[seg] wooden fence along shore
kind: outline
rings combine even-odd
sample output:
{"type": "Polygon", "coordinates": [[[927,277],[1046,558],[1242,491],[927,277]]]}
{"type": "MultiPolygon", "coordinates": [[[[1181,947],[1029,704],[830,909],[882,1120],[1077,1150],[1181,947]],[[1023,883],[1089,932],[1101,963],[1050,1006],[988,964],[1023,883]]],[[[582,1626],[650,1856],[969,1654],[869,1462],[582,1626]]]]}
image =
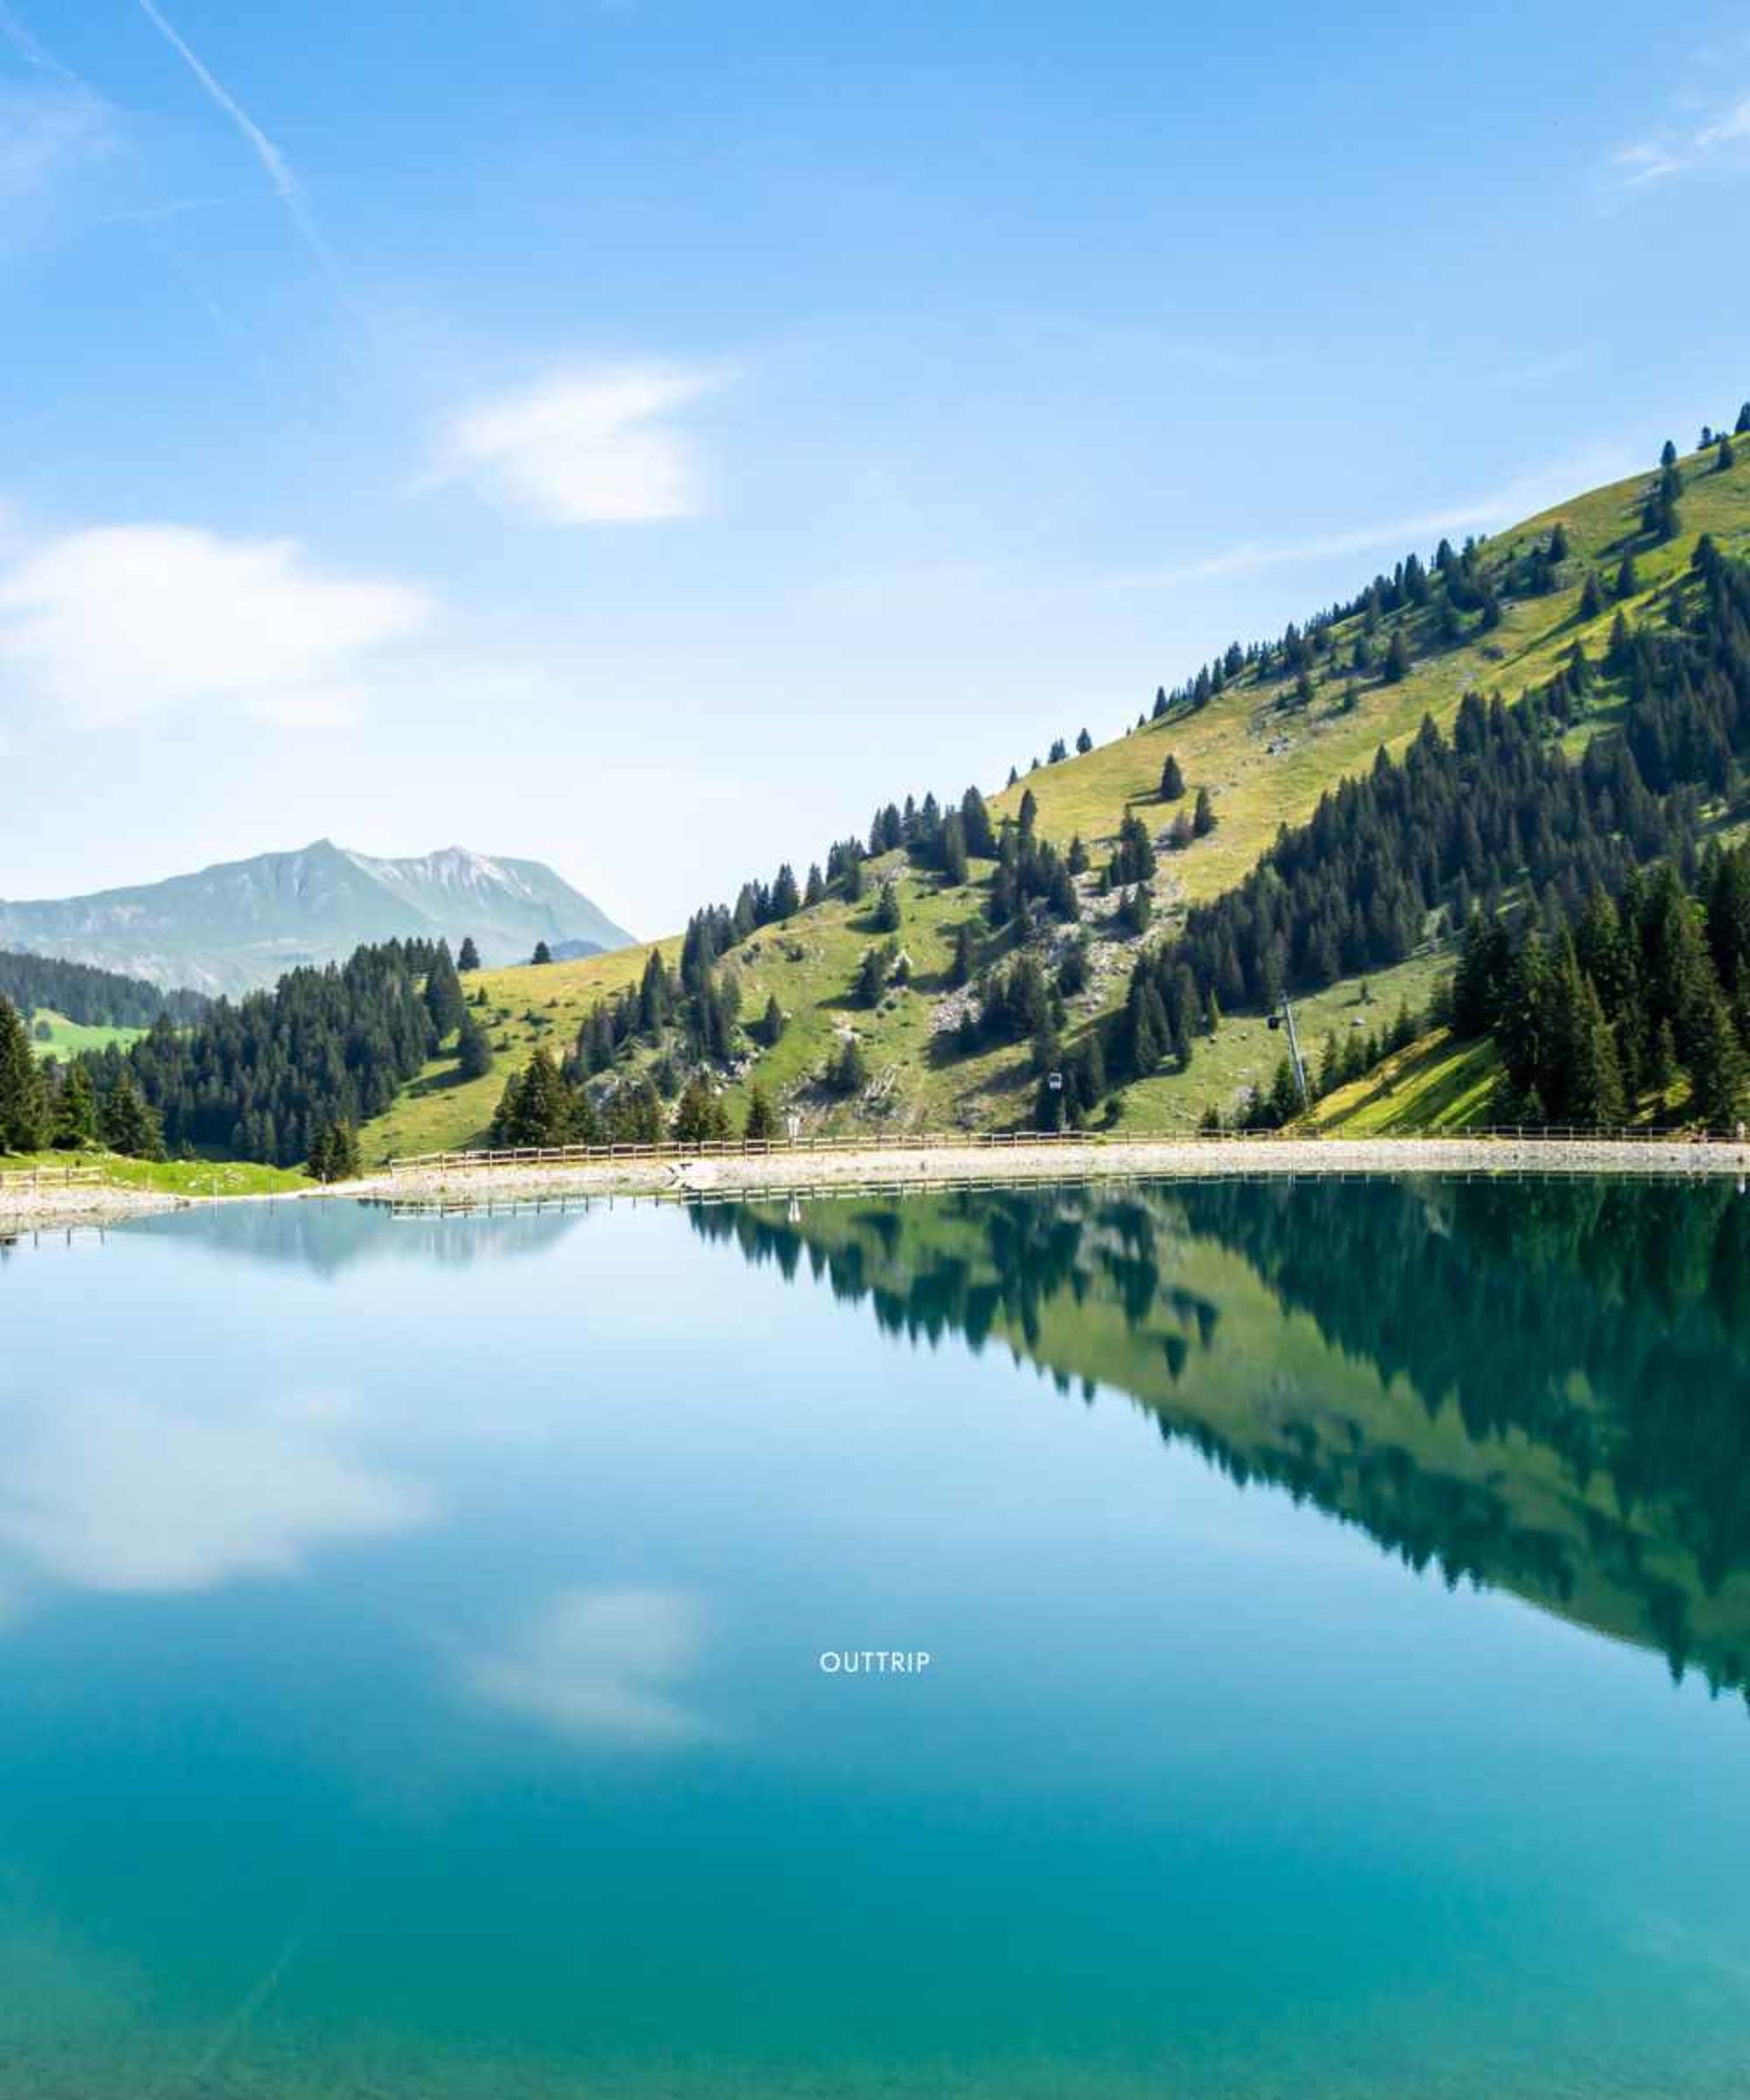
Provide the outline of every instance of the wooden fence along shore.
{"type": "Polygon", "coordinates": [[[0,1171],[0,1190],[30,1190],[101,1184],[104,1179],[103,1170],[98,1166],[37,1166],[26,1169],[0,1171]]]}
{"type": "Polygon", "coordinates": [[[929,1133],[710,1141],[690,1144],[666,1141],[443,1152],[391,1159],[386,1170],[391,1177],[536,1166],[866,1153],[1109,1147],[1134,1152],[1235,1145],[1318,1147],[1336,1151],[1346,1146],[1389,1153],[1393,1147],[1563,1145],[1599,1148],[1632,1144],[1685,1153],[1718,1147],[1742,1153],[1746,1140],[1643,1128],[1612,1130],[1565,1127],[1490,1127],[1406,1137],[1277,1130],[1201,1132],[1142,1136],[1092,1131],[929,1133]]]}

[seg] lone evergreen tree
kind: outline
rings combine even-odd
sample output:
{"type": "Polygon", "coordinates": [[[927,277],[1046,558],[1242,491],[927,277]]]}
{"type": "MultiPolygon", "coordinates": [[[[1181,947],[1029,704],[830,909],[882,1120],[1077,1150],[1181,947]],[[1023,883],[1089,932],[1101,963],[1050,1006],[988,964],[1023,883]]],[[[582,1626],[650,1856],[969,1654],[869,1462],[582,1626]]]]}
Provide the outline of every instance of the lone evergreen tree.
{"type": "Polygon", "coordinates": [[[1076,748],[1078,754],[1086,755],[1093,748],[1093,738],[1085,725],[1080,731],[1076,741],[1076,748]]]}
{"type": "Polygon", "coordinates": [[[767,1048],[775,1047],[784,1035],[786,1026],[785,1016],[775,993],[770,994],[760,1024],[760,1039],[767,1048]]]}
{"type": "Polygon", "coordinates": [[[474,940],[472,936],[464,937],[456,958],[456,969],[461,972],[474,972],[481,969],[481,958],[474,940]]]}
{"type": "Polygon", "coordinates": [[[1735,452],[1730,437],[1722,432],[1718,438],[1716,451],[1716,472],[1725,472],[1731,469],[1735,462],[1735,452]]]}
{"type": "Polygon", "coordinates": [[[777,1119],[771,1100],[762,1085],[756,1080],[751,1087],[746,1113],[743,1135],[748,1141],[769,1141],[777,1135],[777,1119]]]}
{"type": "Polygon", "coordinates": [[[551,950],[548,942],[543,940],[536,942],[531,959],[531,965],[543,965],[550,964],[553,959],[551,950]]]}
{"type": "Polygon", "coordinates": [[[873,925],[878,931],[890,933],[899,930],[901,921],[900,898],[896,883],[890,881],[882,884],[873,918],[873,925]]]}
{"type": "Polygon", "coordinates": [[[1208,789],[1205,787],[1198,789],[1192,821],[1192,830],[1196,837],[1204,837],[1214,830],[1217,822],[1208,789]]]}
{"type": "Polygon", "coordinates": [[[1186,784],[1181,766],[1176,754],[1169,754],[1163,767],[1160,787],[1160,800],[1171,801],[1181,799],[1186,792],[1186,784]]]}
{"type": "Polygon", "coordinates": [[[866,1061],[859,1039],[853,1034],[846,1038],[829,1067],[828,1083],[833,1093],[847,1097],[860,1093],[867,1082],[866,1061]]]}
{"type": "Polygon", "coordinates": [[[956,930],[949,971],[950,983],[956,988],[963,987],[969,983],[972,973],[973,956],[972,936],[968,927],[963,921],[956,930]]]}
{"type": "Polygon", "coordinates": [[[466,1080],[479,1079],[490,1071],[492,1061],[490,1047],[487,1035],[471,1010],[465,1010],[458,1029],[456,1047],[457,1067],[460,1076],[466,1080]]]}

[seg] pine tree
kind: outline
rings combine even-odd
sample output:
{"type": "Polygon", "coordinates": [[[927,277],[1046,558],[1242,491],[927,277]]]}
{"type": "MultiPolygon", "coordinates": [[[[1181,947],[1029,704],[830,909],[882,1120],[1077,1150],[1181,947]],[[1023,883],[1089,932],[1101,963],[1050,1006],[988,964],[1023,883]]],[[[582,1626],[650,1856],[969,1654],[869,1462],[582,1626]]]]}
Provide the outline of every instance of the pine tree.
{"type": "Polygon", "coordinates": [[[1735,427],[1735,434],[1739,436],[1750,435],[1750,401],[1747,401],[1741,408],[1735,427]]]}
{"type": "Polygon", "coordinates": [[[1197,792],[1192,823],[1192,829],[1195,837],[1205,837],[1214,830],[1217,822],[1208,789],[1201,787],[1197,792]]]}
{"type": "Polygon", "coordinates": [[[745,1139],[755,1141],[769,1141],[777,1136],[777,1118],[770,1099],[760,1082],[755,1081],[751,1088],[746,1113],[743,1133],[745,1139]]]}
{"type": "Polygon", "coordinates": [[[126,1156],[156,1161],[163,1158],[161,1128],[156,1112],[143,1100],[130,1067],[124,1065],[103,1104],[100,1118],[100,1129],[104,1142],[110,1150],[126,1156]]]}
{"type": "Polygon", "coordinates": [[[848,1097],[860,1094],[867,1084],[866,1061],[859,1039],[854,1034],[846,1038],[829,1068],[828,1083],[831,1090],[841,1096],[848,1097]]]}
{"type": "Polygon", "coordinates": [[[486,1076],[491,1069],[492,1059],[489,1039],[473,1012],[465,1010],[457,1031],[456,1054],[458,1075],[464,1080],[474,1080],[486,1076]]]}
{"type": "Polygon", "coordinates": [[[531,965],[543,965],[550,964],[553,959],[551,950],[548,942],[543,940],[536,943],[531,957],[531,965]]]}
{"type": "Polygon", "coordinates": [[[770,994],[759,1026],[760,1041],[768,1048],[775,1047],[783,1037],[786,1026],[785,1016],[775,993],[770,994]]]}
{"type": "Polygon", "coordinates": [[[876,930],[885,933],[898,931],[901,923],[901,904],[897,883],[889,880],[882,885],[873,917],[873,924],[876,930]]]}
{"type": "Polygon", "coordinates": [[[10,1000],[0,994],[0,1153],[30,1153],[43,1148],[49,1136],[48,1105],[43,1079],[24,1020],[10,1000]]]}
{"type": "Polygon", "coordinates": [[[1735,454],[1731,439],[1726,433],[1721,433],[1718,440],[1715,463],[1716,472],[1725,472],[1731,469],[1735,462],[1735,454]]]}
{"type": "MultiPolygon", "coordinates": [[[[977,787],[969,787],[963,795],[960,810],[966,851],[970,855],[980,858],[994,858],[995,851],[995,833],[988,807],[977,787]]],[[[1012,773],[1010,785],[1014,784],[1012,773]]]]}
{"type": "Polygon", "coordinates": [[[478,972],[482,966],[479,950],[473,936],[467,936],[462,941],[456,959],[455,966],[460,972],[478,972]]]}
{"type": "Polygon", "coordinates": [[[960,887],[967,882],[969,871],[964,820],[958,812],[952,811],[943,821],[941,832],[940,857],[943,883],[948,887],[960,887]]]}
{"type": "Polygon", "coordinates": [[[1579,1126],[1604,1129],[1619,1129],[1626,1117],[1626,1099],[1616,1039],[1606,1017],[1596,988],[1589,977],[1581,979],[1582,988],[1566,1078],[1565,1118],[1579,1126]]]}
{"type": "Polygon", "coordinates": [[[1076,748],[1078,754],[1084,755],[1093,749],[1093,740],[1089,732],[1084,725],[1079,733],[1076,741],[1076,748]]]}
{"type": "Polygon", "coordinates": [[[1186,792],[1186,784],[1181,766],[1176,754],[1169,754],[1163,767],[1160,787],[1160,800],[1171,801],[1181,799],[1186,792]]]}
{"type": "Polygon", "coordinates": [[[1401,629],[1394,629],[1383,671],[1383,680],[1388,683],[1400,683],[1407,675],[1409,661],[1401,629]]]}
{"type": "Polygon", "coordinates": [[[865,950],[854,981],[853,995],[859,1004],[872,1007],[878,1005],[887,983],[887,962],[880,948],[872,947],[865,950]]]}
{"type": "Polygon", "coordinates": [[[456,968],[446,941],[439,939],[426,976],[424,997],[437,1041],[442,1041],[460,1026],[466,1006],[456,968]]]}
{"type": "Polygon", "coordinates": [[[508,1077],[491,1129],[493,1146],[510,1149],[554,1147],[569,1141],[574,1110],[573,1097],[549,1050],[543,1044],[536,1049],[522,1074],[508,1077]]]}
{"type": "Polygon", "coordinates": [[[956,989],[970,983],[973,967],[973,947],[971,930],[963,921],[956,929],[949,973],[950,983],[956,989]]]}
{"type": "Polygon", "coordinates": [[[1605,607],[1604,595],[1595,572],[1589,570],[1582,590],[1578,607],[1578,617],[1583,621],[1592,621],[1601,614],[1605,607]]]}
{"type": "Polygon", "coordinates": [[[57,1149],[79,1151],[94,1148],[99,1141],[98,1103],[89,1071],[82,1060],[76,1060],[68,1068],[55,1102],[53,1143],[57,1149]]]}
{"type": "Polygon", "coordinates": [[[687,1146],[720,1141],[726,1135],[726,1113],[703,1074],[694,1074],[682,1093],[674,1119],[673,1134],[676,1143],[687,1146]]]}
{"type": "Polygon", "coordinates": [[[314,1179],[327,1184],[358,1178],[361,1172],[361,1158],[356,1131],[344,1120],[333,1120],[320,1126],[312,1141],[307,1169],[314,1179]]]}
{"type": "Polygon", "coordinates": [[[802,895],[792,867],[787,862],[780,866],[773,884],[770,902],[771,916],[773,920],[782,922],[790,919],[802,906],[802,895]]]}
{"type": "Polygon", "coordinates": [[[1703,994],[1690,1018],[1688,1060],[1694,1113],[1705,1128],[1714,1132],[1729,1132],[1735,1125],[1746,1088],[1746,1059],[1724,998],[1715,987],[1703,994]]]}
{"type": "Polygon", "coordinates": [[[1631,550],[1623,555],[1617,572],[1614,586],[1614,596],[1620,602],[1635,595],[1640,588],[1637,567],[1631,550]]]}

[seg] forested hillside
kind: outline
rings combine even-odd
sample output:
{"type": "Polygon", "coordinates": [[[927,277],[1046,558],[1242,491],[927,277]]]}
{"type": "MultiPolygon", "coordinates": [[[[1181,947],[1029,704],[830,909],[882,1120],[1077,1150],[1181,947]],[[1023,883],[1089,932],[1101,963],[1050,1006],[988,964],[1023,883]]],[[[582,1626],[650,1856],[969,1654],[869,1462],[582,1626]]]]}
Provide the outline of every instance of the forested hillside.
{"type": "MultiPolygon", "coordinates": [[[[366,1141],[385,1153],[501,1136],[683,1127],[689,1135],[794,1112],[811,1128],[1003,1127],[1043,1118],[1106,1121],[1142,1131],[1294,1113],[1265,1012],[1281,989],[1294,993],[1314,1076],[1334,1085],[1450,1018],[1450,983],[1473,915],[1550,950],[1594,893],[1618,896],[1633,870],[1667,859],[1689,889],[1703,883],[1706,848],[1738,823],[1744,736],[1743,558],[1750,550],[1750,465],[1744,433],[1708,434],[1706,445],[1488,540],[1410,554],[1353,596],[1263,643],[1237,645],[1154,699],[1127,732],[1101,746],[1081,728],[994,794],[924,795],[878,809],[867,833],[748,883],[732,902],[696,915],[684,941],[552,970],[494,972],[475,988],[493,1070],[474,1082],[434,1064],[366,1141]],[[543,1048],[532,1112],[504,1088],[543,1048]]],[[[1682,1070],[1643,1113],[1681,1119],[1690,1095],[1682,1070]]],[[[1517,1082],[1496,1100],[1488,1083],[1471,1110],[1535,1106],[1517,1082]]]]}
{"type": "Polygon", "coordinates": [[[32,1013],[47,1009],[82,1027],[148,1028],[163,1014],[179,1025],[191,1022],[205,1012],[209,1002],[200,993],[185,989],[167,990],[144,980],[55,958],[0,951],[0,993],[27,1019],[32,1013]]]}

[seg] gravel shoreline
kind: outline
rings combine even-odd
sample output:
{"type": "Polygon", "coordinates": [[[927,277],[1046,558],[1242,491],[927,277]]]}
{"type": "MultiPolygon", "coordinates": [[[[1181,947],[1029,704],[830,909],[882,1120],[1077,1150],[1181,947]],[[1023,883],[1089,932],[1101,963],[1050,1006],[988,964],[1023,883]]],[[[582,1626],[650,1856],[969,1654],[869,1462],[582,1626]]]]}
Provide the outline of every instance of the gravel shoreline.
{"type": "Polygon", "coordinates": [[[1743,1176],[1750,1172],[1750,1146],[1657,1141],[1455,1140],[1130,1141],[1007,1147],[967,1147],[737,1155],[436,1169],[379,1175],[350,1187],[349,1193],[414,1201],[465,1202],[472,1199],[573,1193],[711,1194],[874,1184],[919,1186],[1114,1178],[1428,1173],[1582,1174],[1743,1176]]]}
{"type": "Polygon", "coordinates": [[[66,1227],[108,1225],[183,1206],[188,1200],[173,1194],[105,1184],[79,1184],[71,1186],[0,1188],[0,1238],[12,1238],[28,1232],[66,1227]]]}

